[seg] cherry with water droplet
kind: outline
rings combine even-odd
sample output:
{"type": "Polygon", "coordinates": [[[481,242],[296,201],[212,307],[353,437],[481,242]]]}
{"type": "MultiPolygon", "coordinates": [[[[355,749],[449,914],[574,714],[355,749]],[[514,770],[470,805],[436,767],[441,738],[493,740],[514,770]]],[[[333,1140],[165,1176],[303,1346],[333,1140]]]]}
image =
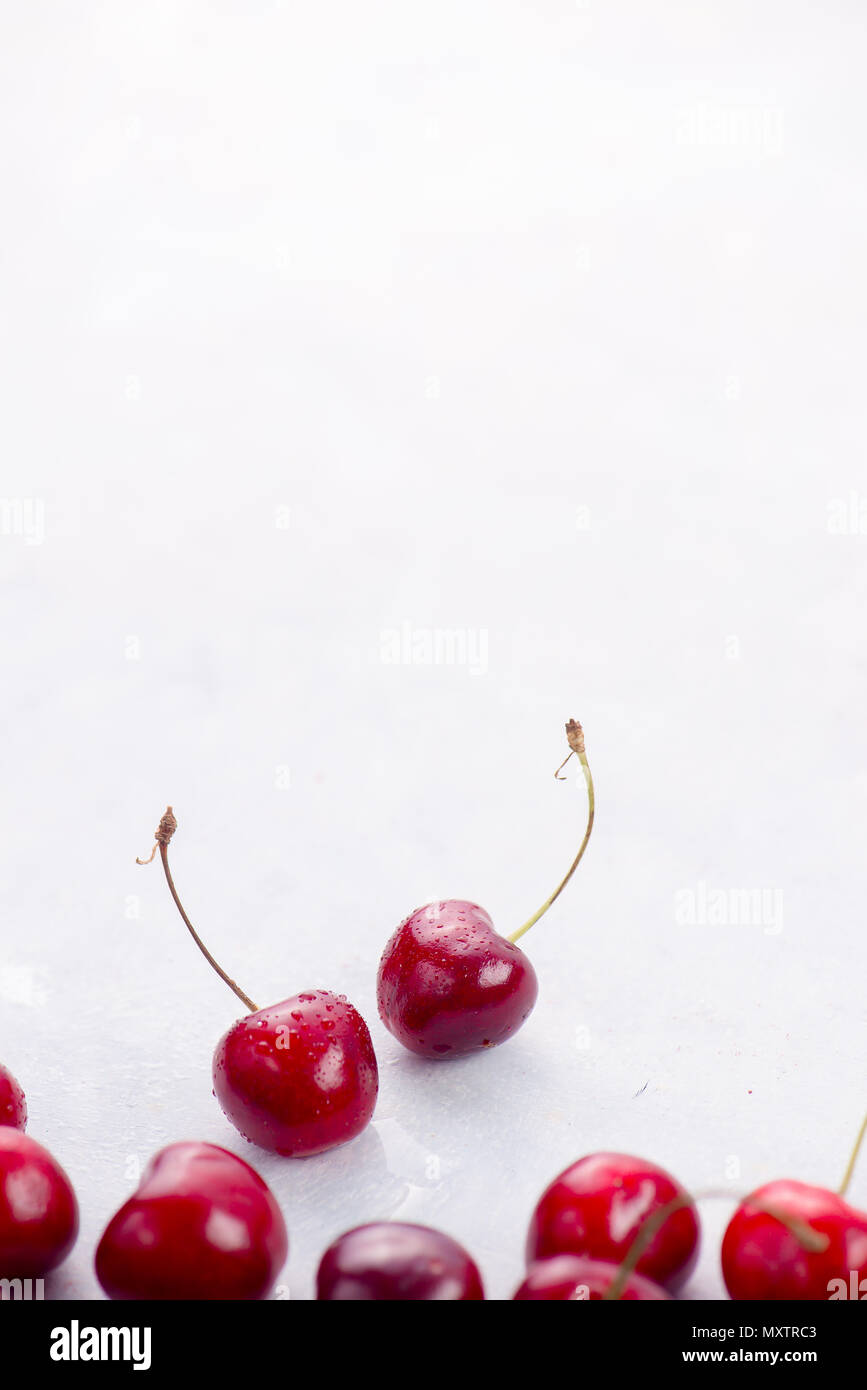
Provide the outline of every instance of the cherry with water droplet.
{"type": "Polygon", "coordinates": [[[378,970],[377,995],[379,1014],[387,1029],[411,1051],[434,1060],[452,1059],[495,1046],[509,1039],[525,1022],[536,1002],[538,987],[537,977],[528,956],[515,944],[559,897],[580,862],[591,834],[595,811],[595,795],[580,724],[572,719],[565,725],[570,752],[580,759],[588,794],[588,818],[581,846],[562,882],[536,913],[508,938],[498,934],[488,913],[476,903],[464,900],[437,901],[415,910],[399,926],[384,949],[378,970]]]}
{"type": "Polygon", "coordinates": [[[110,1220],[98,1244],[95,1259],[97,1278],[112,1300],[254,1300],[267,1298],[286,1259],[289,1243],[282,1213],[267,1184],[249,1164],[223,1148],[202,1142],[178,1142],[163,1149],[149,1162],[136,1191],[110,1220]]]}
{"type": "Polygon", "coordinates": [[[161,819],[150,860],[159,849],[168,886],[182,919],[208,962],[249,1010],[219,1041],[214,1054],[212,1072],[214,1092],[226,1116],[246,1139],[283,1156],[309,1157],[354,1139],[367,1126],[375,1106],[378,1089],[378,1069],[370,1033],[361,1015],[343,996],[319,989],[303,992],[261,1010],[219,966],[194,929],[178,897],[168,863],[167,846],[177,826],[171,806],[161,819]]]}

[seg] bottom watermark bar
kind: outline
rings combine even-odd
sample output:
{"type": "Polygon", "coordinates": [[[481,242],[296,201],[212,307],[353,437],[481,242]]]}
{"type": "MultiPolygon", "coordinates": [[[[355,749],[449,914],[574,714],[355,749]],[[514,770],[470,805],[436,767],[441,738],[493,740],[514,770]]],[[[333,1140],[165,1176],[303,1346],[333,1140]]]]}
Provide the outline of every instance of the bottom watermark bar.
{"type": "MultiPolygon", "coordinates": [[[[3,1346],[15,1348],[18,1369],[38,1368],[45,1377],[94,1379],[107,1367],[112,1384],[129,1375],[137,1385],[154,1375],[161,1385],[167,1372],[191,1368],[199,1379],[213,1371],[222,1382],[237,1374],[239,1384],[248,1384],[252,1366],[257,1381],[271,1379],[270,1368],[282,1368],[297,1380],[309,1364],[318,1385],[323,1379],[323,1342],[354,1315],[304,1300],[270,1299],[255,1303],[52,1301],[50,1279],[47,1299],[5,1298],[0,1305],[3,1346]]],[[[643,1376],[651,1365],[665,1377],[672,1366],[737,1365],[807,1365],[821,1370],[823,1379],[858,1362],[864,1344],[864,1312],[839,1301],[793,1303],[709,1301],[594,1301],[591,1297],[572,1310],[543,1316],[546,1353],[552,1337],[562,1336],[564,1352],[580,1344],[583,1362],[593,1350],[617,1365],[618,1377],[643,1376]]],[[[514,1344],[516,1318],[530,1317],[522,1335],[535,1333],[534,1314],[502,1310],[511,1300],[488,1298],[488,1307],[457,1315],[478,1346],[487,1346],[485,1378],[494,1376],[495,1348],[514,1344]],[[503,1315],[502,1335],[490,1335],[503,1315]]],[[[367,1301],[359,1300],[358,1346],[390,1345],[395,1331],[393,1317],[384,1311],[382,1325],[367,1301]]],[[[443,1337],[442,1317],[449,1315],[441,1309],[421,1310],[420,1337],[443,1337]]],[[[412,1312],[405,1307],[400,1316],[410,1335],[401,1347],[408,1374],[413,1366],[412,1312]]]]}

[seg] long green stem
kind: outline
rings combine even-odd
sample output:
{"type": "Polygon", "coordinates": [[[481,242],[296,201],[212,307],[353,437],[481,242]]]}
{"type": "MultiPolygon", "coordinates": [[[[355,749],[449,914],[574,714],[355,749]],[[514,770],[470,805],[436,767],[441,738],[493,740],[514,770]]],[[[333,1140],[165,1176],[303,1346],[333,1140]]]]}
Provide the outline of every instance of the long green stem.
{"type": "MultiPolygon", "coordinates": [[[[579,758],[586,783],[588,800],[588,817],[584,836],[576,856],[565,876],[553,893],[542,905],[521,927],[508,937],[513,944],[538,921],[557,899],[570,880],[582,858],[592,831],[595,813],[595,795],[593,781],[584,747],[583,731],[577,721],[570,720],[566,727],[570,751],[565,761],[574,754],[579,758]]],[[[559,776],[560,768],[555,775],[559,776]]]]}

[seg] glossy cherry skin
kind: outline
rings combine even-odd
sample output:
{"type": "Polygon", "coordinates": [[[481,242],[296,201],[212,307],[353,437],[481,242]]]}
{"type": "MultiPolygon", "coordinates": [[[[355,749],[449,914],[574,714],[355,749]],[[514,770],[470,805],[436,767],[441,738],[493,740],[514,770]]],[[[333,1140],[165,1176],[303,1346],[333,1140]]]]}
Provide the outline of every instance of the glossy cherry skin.
{"type": "Polygon", "coordinates": [[[9,1126],[22,1131],[26,1128],[27,1110],[24,1092],[12,1074],[0,1064],[0,1126],[9,1126]]]}
{"type": "Polygon", "coordinates": [[[479,1269],[466,1251],[451,1238],[433,1229],[415,1224],[383,1222],[364,1225],[345,1233],[328,1248],[322,1258],[317,1275],[317,1300],[322,1301],[374,1300],[409,1301],[476,1301],[485,1299],[479,1269]]]}
{"type": "Polygon", "coordinates": [[[222,1038],[214,1054],[213,1089],[226,1116],[246,1139],[284,1156],[303,1157],[318,1154],[352,1139],[364,1129],[373,1113],[378,1091],[378,1070],[370,1034],[360,1014],[342,997],[323,990],[303,993],[240,1019],[222,1038]]]}
{"type": "Polygon", "coordinates": [[[840,1195],[825,1189],[785,1178],[760,1187],[739,1205],[726,1230],[722,1245],[722,1269],[727,1289],[733,1300],[794,1300],[828,1301],[833,1291],[832,1280],[843,1280],[848,1291],[853,1272],[857,1286],[867,1274],[867,1215],[851,1207],[840,1195]],[[803,1223],[828,1243],[823,1250],[807,1249],[798,1235],[775,1216],[774,1211],[803,1223]]]}
{"type": "MultiPolygon", "coordinates": [[[[561,1253],[571,1253],[620,1264],[627,1255],[645,1220],[679,1197],[686,1197],[685,1191],[669,1173],[644,1159],[617,1153],[602,1152],[586,1156],[570,1166],[549,1185],[535,1209],[527,1240],[527,1263],[561,1253]]],[[[636,1271],[673,1292],[686,1281],[698,1258],[699,1227],[694,1205],[687,1205],[672,1212],[637,1261],[636,1271]]]]}
{"type": "Polygon", "coordinates": [[[500,1044],[517,1032],[532,1010],[538,993],[537,977],[527,956],[515,945],[497,933],[489,916],[479,905],[461,900],[436,901],[414,911],[397,929],[384,950],[378,972],[377,999],[381,1019],[390,1032],[412,1052],[434,1059],[451,1059],[500,1044]]]}
{"type": "Polygon", "coordinates": [[[73,1248],[79,1229],[78,1203],[68,1176],[48,1151],[34,1140],[16,1129],[6,1126],[0,1129],[0,1277],[40,1277],[61,1263],[73,1248]]]}
{"type": "MultiPolygon", "coordinates": [[[[525,1279],[513,1296],[513,1301],[602,1301],[620,1271],[618,1265],[609,1262],[568,1255],[561,1255],[538,1261],[530,1265],[525,1279]]],[[[661,1286],[632,1270],[617,1298],[623,1301],[649,1301],[670,1300],[670,1296],[661,1286]]]]}
{"type": "Polygon", "coordinates": [[[217,1146],[199,1142],[177,1142],[160,1151],[147,1166],[138,1189],[111,1219],[99,1243],[95,1259],[97,1278],[112,1300],[254,1300],[266,1298],[287,1256],[288,1240],[284,1221],[274,1196],[258,1173],[240,1158],[217,1146]]]}

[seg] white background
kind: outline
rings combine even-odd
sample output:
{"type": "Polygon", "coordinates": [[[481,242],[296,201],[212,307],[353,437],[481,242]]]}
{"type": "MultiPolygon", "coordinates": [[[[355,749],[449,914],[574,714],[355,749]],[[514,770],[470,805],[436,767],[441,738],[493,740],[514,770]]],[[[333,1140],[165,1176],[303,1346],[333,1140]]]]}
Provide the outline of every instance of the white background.
{"type": "MultiPolygon", "coordinates": [[[[318,1254],[344,1228],[379,1217],[431,1222],[464,1241],[481,1265],[491,1297],[507,1298],[521,1277],[525,1225],[546,1182],[577,1156],[605,1147],[660,1161],[691,1187],[749,1187],[782,1175],[836,1186],[864,1107],[867,489],[864,464],[865,19],[858,3],[798,4],[442,0],[432,3],[35,3],[4,17],[2,52],[2,584],[4,784],[0,841],[0,1055],[28,1092],[31,1134],[54,1150],[78,1188],[83,1234],[48,1294],[96,1296],[94,1242],[152,1152],[176,1138],[210,1139],[254,1160],[284,1204],[292,1248],[284,1280],[292,1298],[310,1298],[318,1254]],[[375,1122],[349,1147],[300,1163],[252,1151],[224,1120],[210,1092],[210,1055],[237,1004],[197,954],[171,904],[158,865],[136,868],[168,801],[180,820],[172,852],[178,890],[217,957],[261,1005],[314,986],[345,992],[368,1018],[382,1069],[375,1122]],[[402,1050],[376,1019],[375,971],[382,946],[403,915],[434,896],[474,898],[510,933],[555,887],[584,828],[583,781],[553,782],[571,715],[583,720],[598,793],[597,830],[578,876],[525,944],[541,977],[539,1005],[522,1031],[498,1051],[456,1064],[425,1064],[402,1050]],[[383,634],[405,622],[416,640],[459,629],[485,660],[384,662],[383,634]],[[774,908],[739,923],[700,909],[702,891],[729,911],[740,893],[763,888],[774,908]]],[[[690,1296],[723,1297],[716,1248],[732,1204],[704,1202],[704,1253],[690,1296]]],[[[867,1163],[850,1194],[867,1206],[867,1163]]]]}

